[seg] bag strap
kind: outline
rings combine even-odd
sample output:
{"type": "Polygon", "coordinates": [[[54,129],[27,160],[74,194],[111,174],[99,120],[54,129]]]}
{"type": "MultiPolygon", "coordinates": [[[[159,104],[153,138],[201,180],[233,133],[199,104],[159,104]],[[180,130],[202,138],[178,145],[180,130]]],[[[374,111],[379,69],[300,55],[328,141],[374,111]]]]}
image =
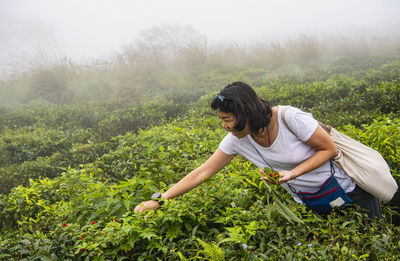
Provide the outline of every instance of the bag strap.
{"type": "Polygon", "coordinates": [[[286,112],[289,107],[287,106],[283,106],[281,113],[281,118],[285,126],[291,133],[297,137],[297,135],[291,130],[286,121],[285,116],[286,112]]]}
{"type": "MultiPolygon", "coordinates": [[[[289,107],[290,106],[283,106],[281,113],[281,118],[284,124],[289,131],[296,136],[297,136],[290,128],[287,123],[285,119],[285,115],[286,111],[289,107]]],[[[319,121],[318,122],[319,126],[320,126],[329,134],[331,132],[332,126],[328,125],[325,124],[319,121]]]]}
{"type": "MultiPolygon", "coordinates": [[[[251,141],[249,137],[247,136],[248,139],[250,143],[257,152],[259,155],[270,169],[274,171],[276,171],[265,159],[256,147],[251,141]]],[[[290,189],[293,193],[298,194],[298,193],[288,182],[286,183],[290,189]]]]}
{"type": "Polygon", "coordinates": [[[265,159],[259,151],[251,141],[249,137],[247,136],[248,139],[250,144],[252,145],[262,159],[271,170],[276,171],[265,159]]]}

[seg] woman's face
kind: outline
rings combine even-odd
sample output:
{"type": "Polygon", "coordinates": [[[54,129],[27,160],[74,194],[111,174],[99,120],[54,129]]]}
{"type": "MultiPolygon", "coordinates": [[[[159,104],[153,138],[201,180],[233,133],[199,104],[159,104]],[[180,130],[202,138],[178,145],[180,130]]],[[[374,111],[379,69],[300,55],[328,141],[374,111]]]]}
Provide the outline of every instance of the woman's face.
{"type": "Polygon", "coordinates": [[[235,136],[238,138],[242,138],[249,134],[250,134],[250,129],[248,123],[242,131],[238,131],[233,128],[236,126],[236,118],[234,114],[232,113],[227,113],[220,111],[222,110],[217,109],[217,112],[218,116],[221,120],[222,128],[223,128],[229,132],[230,132],[235,136]]]}

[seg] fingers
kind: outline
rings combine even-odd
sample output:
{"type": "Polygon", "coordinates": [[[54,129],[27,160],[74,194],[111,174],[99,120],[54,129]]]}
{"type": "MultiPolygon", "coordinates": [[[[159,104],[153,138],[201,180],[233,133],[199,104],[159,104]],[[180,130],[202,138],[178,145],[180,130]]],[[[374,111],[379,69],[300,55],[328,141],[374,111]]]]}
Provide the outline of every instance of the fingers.
{"type": "Polygon", "coordinates": [[[136,211],[143,212],[145,209],[143,204],[142,204],[137,205],[134,209],[135,213],[136,211]]]}
{"type": "Polygon", "coordinates": [[[295,178],[296,177],[294,173],[295,172],[289,171],[282,171],[281,173],[280,171],[281,177],[279,180],[279,184],[283,184],[295,178]]]}
{"type": "Polygon", "coordinates": [[[264,170],[263,169],[259,169],[259,170],[263,177],[262,177],[259,179],[264,180],[271,184],[275,184],[271,179],[267,178],[264,170]]]}
{"type": "Polygon", "coordinates": [[[259,179],[267,181],[269,184],[277,184],[275,182],[267,177],[262,177],[259,179]]]}
{"type": "Polygon", "coordinates": [[[141,203],[134,208],[134,211],[137,211],[142,212],[146,210],[157,210],[160,206],[158,202],[151,200],[150,201],[146,201],[141,203]]]}
{"type": "Polygon", "coordinates": [[[278,182],[280,183],[278,184],[282,184],[287,182],[288,181],[290,180],[286,178],[288,177],[283,177],[281,178],[280,178],[278,182]]]}
{"type": "MultiPolygon", "coordinates": [[[[278,184],[280,185],[285,183],[292,179],[296,178],[296,176],[294,172],[293,171],[289,171],[283,170],[285,171],[275,172],[275,173],[275,175],[279,175],[276,178],[280,177],[276,181],[269,178],[268,177],[265,172],[264,169],[259,169],[260,173],[264,176],[260,178],[260,179],[264,180],[271,184],[278,184]],[[280,173],[278,174],[276,174],[276,173],[280,173]]],[[[272,173],[268,174],[272,177],[271,174],[272,173]]]]}
{"type": "Polygon", "coordinates": [[[146,209],[150,209],[150,208],[147,203],[149,202],[143,202],[141,203],[135,207],[134,211],[142,212],[146,210],[146,209]]]}

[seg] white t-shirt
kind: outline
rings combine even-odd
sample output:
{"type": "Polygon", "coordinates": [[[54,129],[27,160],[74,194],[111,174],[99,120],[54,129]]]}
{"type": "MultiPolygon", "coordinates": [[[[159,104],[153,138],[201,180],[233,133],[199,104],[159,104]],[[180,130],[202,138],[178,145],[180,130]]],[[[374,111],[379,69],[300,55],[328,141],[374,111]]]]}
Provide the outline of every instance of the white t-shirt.
{"type": "MultiPolygon", "coordinates": [[[[319,123],[313,118],[311,114],[294,107],[289,106],[285,113],[285,120],[292,132],[286,128],[281,117],[282,106],[278,106],[278,122],[279,128],[277,137],[270,147],[262,147],[249,135],[239,139],[230,133],[219,143],[219,147],[225,154],[238,154],[242,155],[258,167],[264,169],[267,165],[258,153],[256,149],[260,152],[265,160],[277,171],[288,170],[292,169],[312,156],[316,151],[306,143],[314,133],[319,123]]],[[[319,167],[288,182],[297,192],[317,192],[325,180],[329,178],[331,174],[331,167],[329,161],[319,167]]],[[[334,165],[335,171],[334,175],[338,182],[346,193],[353,191],[355,187],[355,182],[338,166],[334,165]]],[[[297,195],[290,190],[287,184],[281,185],[290,193],[297,202],[302,203],[297,195]]]]}

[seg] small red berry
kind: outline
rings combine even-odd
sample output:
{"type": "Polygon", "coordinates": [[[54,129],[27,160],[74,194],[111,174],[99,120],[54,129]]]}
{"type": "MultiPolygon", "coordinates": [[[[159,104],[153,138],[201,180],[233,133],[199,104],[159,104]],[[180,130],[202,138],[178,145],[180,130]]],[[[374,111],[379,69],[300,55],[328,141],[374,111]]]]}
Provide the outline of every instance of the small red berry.
{"type": "Polygon", "coordinates": [[[78,239],[83,240],[83,238],[81,237],[78,239]]]}
{"type": "Polygon", "coordinates": [[[270,172],[269,176],[272,177],[272,174],[270,172]]]}
{"type": "Polygon", "coordinates": [[[115,222],[118,222],[118,219],[115,219],[115,222]]]}
{"type": "Polygon", "coordinates": [[[96,223],[93,221],[90,223],[93,225],[96,223]]]}
{"type": "Polygon", "coordinates": [[[66,225],[67,227],[67,223],[63,223],[64,228],[66,225]]]}
{"type": "Polygon", "coordinates": [[[84,252],[85,250],[85,248],[81,248],[81,251],[84,252]]]}

